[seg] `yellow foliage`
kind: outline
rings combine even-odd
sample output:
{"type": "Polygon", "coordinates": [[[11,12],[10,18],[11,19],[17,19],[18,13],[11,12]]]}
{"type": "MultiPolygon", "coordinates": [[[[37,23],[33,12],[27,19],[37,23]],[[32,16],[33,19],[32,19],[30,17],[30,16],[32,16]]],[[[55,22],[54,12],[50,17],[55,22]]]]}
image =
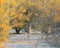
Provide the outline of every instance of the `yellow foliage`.
{"type": "Polygon", "coordinates": [[[27,2],[28,6],[31,6],[33,4],[31,2],[27,2]]]}
{"type": "Polygon", "coordinates": [[[60,16],[56,15],[55,17],[54,15],[54,21],[56,22],[60,22],[60,16]]]}
{"type": "Polygon", "coordinates": [[[27,12],[26,11],[26,8],[22,7],[20,7],[20,11],[23,13],[27,12]]]}
{"type": "Polygon", "coordinates": [[[60,0],[55,0],[56,5],[57,4],[60,4],[60,0]]]}
{"type": "Polygon", "coordinates": [[[4,2],[4,0],[0,0],[0,4],[3,4],[4,2]]]}
{"type": "Polygon", "coordinates": [[[6,41],[7,41],[9,40],[5,37],[0,37],[0,44],[1,44],[6,41]]]}
{"type": "Polygon", "coordinates": [[[2,44],[1,46],[0,44],[0,48],[3,48],[2,44]]]}
{"type": "Polygon", "coordinates": [[[13,6],[17,6],[18,3],[14,0],[13,2],[12,0],[12,4],[13,6]]]}

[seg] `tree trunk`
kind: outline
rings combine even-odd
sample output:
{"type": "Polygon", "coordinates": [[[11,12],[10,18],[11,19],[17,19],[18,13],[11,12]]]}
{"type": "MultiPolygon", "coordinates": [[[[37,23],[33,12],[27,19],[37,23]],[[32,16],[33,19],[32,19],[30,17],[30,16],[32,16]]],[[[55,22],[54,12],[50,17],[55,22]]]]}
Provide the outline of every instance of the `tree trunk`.
{"type": "Polygon", "coordinates": [[[30,24],[28,32],[31,33],[31,26],[30,24]]]}
{"type": "Polygon", "coordinates": [[[16,33],[19,34],[19,33],[21,29],[19,28],[15,28],[16,33]]]}
{"type": "Polygon", "coordinates": [[[29,21],[26,25],[25,30],[25,32],[30,33],[31,31],[31,25],[29,21]]]}

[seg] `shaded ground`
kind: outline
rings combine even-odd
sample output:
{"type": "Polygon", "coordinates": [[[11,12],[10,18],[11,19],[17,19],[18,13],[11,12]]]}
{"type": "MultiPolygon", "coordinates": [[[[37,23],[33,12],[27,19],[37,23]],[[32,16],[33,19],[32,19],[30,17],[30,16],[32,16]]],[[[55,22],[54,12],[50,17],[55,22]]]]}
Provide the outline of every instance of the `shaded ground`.
{"type": "Polygon", "coordinates": [[[60,46],[54,41],[55,39],[54,40],[52,39],[53,37],[51,39],[50,35],[47,40],[45,40],[45,36],[43,37],[44,36],[40,34],[42,33],[31,33],[27,35],[26,33],[22,34],[11,34],[10,33],[9,40],[3,44],[3,47],[6,48],[59,48],[60,46]],[[58,45],[58,46],[57,47],[57,45],[58,45]]]}

